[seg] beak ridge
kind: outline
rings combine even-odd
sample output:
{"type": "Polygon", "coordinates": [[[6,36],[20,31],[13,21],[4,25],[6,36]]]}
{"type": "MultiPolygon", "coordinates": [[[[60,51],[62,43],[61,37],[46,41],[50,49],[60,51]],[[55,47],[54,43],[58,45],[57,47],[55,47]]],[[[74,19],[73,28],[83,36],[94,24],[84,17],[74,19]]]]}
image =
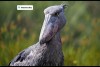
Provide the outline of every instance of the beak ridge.
{"type": "Polygon", "coordinates": [[[53,36],[57,33],[58,29],[58,26],[55,22],[57,21],[53,22],[50,20],[52,20],[52,16],[48,15],[46,17],[45,15],[44,25],[43,23],[44,28],[43,26],[42,29],[40,36],[40,40],[39,38],[40,42],[40,44],[43,44],[51,40],[53,36]]]}

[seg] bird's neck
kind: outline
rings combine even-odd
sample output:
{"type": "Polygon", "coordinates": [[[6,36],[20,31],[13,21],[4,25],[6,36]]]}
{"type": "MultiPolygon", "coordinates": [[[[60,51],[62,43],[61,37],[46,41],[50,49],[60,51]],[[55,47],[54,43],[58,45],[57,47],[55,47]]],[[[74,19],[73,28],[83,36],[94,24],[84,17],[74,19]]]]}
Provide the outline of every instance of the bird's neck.
{"type": "MultiPolygon", "coordinates": [[[[47,54],[46,52],[47,56],[51,59],[48,60],[52,61],[56,61],[54,62],[52,63],[59,63],[57,65],[61,64],[62,66],[63,64],[63,60],[64,62],[63,58],[62,45],[61,39],[60,36],[60,32],[56,32],[58,33],[49,41],[50,42],[46,44],[47,48],[47,54]]],[[[48,58],[47,57],[47,59],[48,59],[48,58]]]]}
{"type": "Polygon", "coordinates": [[[50,46],[52,47],[49,49],[54,49],[52,48],[56,49],[55,48],[59,49],[60,48],[61,50],[61,43],[62,45],[60,34],[60,32],[57,32],[55,36],[47,43],[47,46],[51,47],[50,46]]]}
{"type": "Polygon", "coordinates": [[[51,39],[51,42],[61,42],[60,32],[57,32],[55,36],[51,39]]]}
{"type": "MultiPolygon", "coordinates": [[[[63,60],[64,62],[63,58],[62,45],[61,46],[62,42],[61,44],[60,32],[57,32],[55,36],[48,42],[45,43],[41,45],[42,44],[38,44],[36,45],[40,47],[38,47],[40,52],[38,53],[40,53],[42,57],[41,58],[47,62],[45,63],[46,62],[41,62],[41,64],[50,65],[48,64],[56,66],[57,65],[63,65],[63,60]]],[[[41,60],[40,59],[40,61],[41,61],[41,60]]]]}

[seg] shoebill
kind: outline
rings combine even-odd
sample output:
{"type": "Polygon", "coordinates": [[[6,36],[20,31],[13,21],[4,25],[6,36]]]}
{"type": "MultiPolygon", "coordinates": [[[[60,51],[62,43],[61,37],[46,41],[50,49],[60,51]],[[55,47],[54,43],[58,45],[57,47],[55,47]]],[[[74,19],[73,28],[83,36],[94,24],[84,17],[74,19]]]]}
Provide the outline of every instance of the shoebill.
{"type": "Polygon", "coordinates": [[[64,63],[64,58],[62,50],[62,44],[60,34],[61,29],[63,28],[66,23],[66,18],[64,14],[64,10],[66,5],[56,5],[48,7],[44,10],[45,17],[42,28],[40,34],[39,41],[37,43],[30,46],[19,53],[18,54],[9,64],[11,66],[62,66],[64,63]]]}

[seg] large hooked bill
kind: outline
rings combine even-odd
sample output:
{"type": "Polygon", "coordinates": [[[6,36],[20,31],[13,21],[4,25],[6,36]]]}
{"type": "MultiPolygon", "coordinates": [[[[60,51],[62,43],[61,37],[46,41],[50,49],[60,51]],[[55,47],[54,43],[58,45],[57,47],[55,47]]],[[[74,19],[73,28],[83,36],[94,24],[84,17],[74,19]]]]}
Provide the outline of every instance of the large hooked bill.
{"type": "Polygon", "coordinates": [[[39,40],[41,45],[42,44],[43,44],[51,40],[56,33],[57,33],[58,29],[58,24],[55,22],[57,22],[57,18],[54,17],[48,14],[46,16],[45,14],[45,19],[42,27],[39,40]]]}

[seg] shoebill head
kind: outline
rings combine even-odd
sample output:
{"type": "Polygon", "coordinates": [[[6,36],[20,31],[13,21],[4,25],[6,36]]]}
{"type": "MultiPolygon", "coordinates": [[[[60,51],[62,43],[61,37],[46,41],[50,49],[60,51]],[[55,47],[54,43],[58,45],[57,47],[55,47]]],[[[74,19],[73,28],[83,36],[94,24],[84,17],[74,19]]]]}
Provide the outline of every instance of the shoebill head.
{"type": "Polygon", "coordinates": [[[64,14],[64,10],[66,5],[54,5],[56,6],[51,6],[46,8],[44,11],[45,17],[41,31],[39,39],[41,45],[42,44],[43,44],[51,40],[56,34],[58,32],[63,28],[66,23],[66,18],[64,14]]]}

